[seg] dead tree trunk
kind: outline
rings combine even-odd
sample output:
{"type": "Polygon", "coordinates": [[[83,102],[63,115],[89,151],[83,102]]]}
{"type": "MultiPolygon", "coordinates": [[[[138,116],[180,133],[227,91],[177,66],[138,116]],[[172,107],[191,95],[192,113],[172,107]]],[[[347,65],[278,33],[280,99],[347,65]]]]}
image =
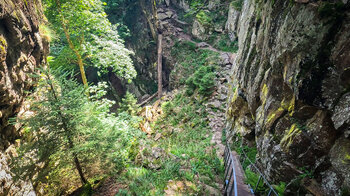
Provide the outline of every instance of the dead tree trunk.
{"type": "Polygon", "coordinates": [[[161,98],[162,94],[162,35],[160,32],[158,35],[158,98],[161,98]]]}

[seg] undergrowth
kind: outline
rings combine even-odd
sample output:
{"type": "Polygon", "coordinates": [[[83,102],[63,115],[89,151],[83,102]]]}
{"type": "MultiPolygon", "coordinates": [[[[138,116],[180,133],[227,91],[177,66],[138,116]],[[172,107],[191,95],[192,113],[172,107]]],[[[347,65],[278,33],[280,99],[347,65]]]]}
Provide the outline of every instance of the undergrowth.
{"type": "Polygon", "coordinates": [[[207,42],[217,49],[226,52],[230,52],[234,53],[238,51],[238,41],[235,40],[233,41],[232,42],[227,34],[214,33],[208,38],[207,42]]]}
{"type": "Polygon", "coordinates": [[[161,157],[159,161],[161,165],[159,169],[152,169],[135,164],[128,167],[122,175],[122,183],[129,184],[128,191],[122,190],[118,195],[127,195],[125,192],[132,195],[163,195],[166,188],[170,180],[177,181],[188,181],[194,184],[189,193],[183,193],[187,195],[195,194],[200,195],[206,194],[203,185],[204,183],[217,188],[215,182],[222,181],[223,173],[223,166],[222,162],[216,155],[215,148],[210,144],[211,134],[206,118],[207,114],[203,104],[204,98],[198,94],[188,97],[183,91],[175,95],[173,99],[162,104],[163,114],[158,120],[154,122],[153,127],[158,133],[161,133],[166,136],[156,141],[149,141],[149,146],[162,148],[170,156],[166,157],[161,157]]]}
{"type": "Polygon", "coordinates": [[[214,89],[215,83],[214,83],[216,76],[215,71],[218,65],[218,53],[216,52],[205,49],[197,49],[195,43],[187,41],[181,42],[176,42],[171,52],[172,56],[176,57],[177,64],[176,64],[175,68],[170,77],[175,81],[179,81],[173,85],[176,87],[186,84],[187,88],[187,95],[192,95],[198,88],[199,93],[203,95],[208,95],[212,93],[214,89]]]}

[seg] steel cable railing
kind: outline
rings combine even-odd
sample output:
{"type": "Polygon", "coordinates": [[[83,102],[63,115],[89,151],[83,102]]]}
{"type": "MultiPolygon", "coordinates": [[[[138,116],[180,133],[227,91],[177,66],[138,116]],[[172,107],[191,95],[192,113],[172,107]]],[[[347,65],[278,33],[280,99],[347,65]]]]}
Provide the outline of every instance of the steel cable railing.
{"type": "MultiPolygon", "coordinates": [[[[234,192],[234,196],[238,196],[237,191],[236,169],[234,164],[234,160],[232,156],[232,153],[227,142],[226,140],[224,155],[225,177],[224,191],[225,196],[233,196],[234,192]]],[[[249,159],[246,153],[243,148],[243,138],[240,145],[240,147],[242,152],[243,158],[243,159],[238,161],[240,161],[240,163],[244,163],[247,159],[251,168],[259,175],[256,185],[252,188],[250,184],[249,185],[251,191],[254,195],[256,193],[260,185],[262,179],[264,183],[260,186],[266,187],[267,185],[268,191],[267,196],[273,196],[271,195],[279,196],[278,194],[267,180],[266,178],[253,162],[249,159]]],[[[224,134],[226,134],[226,130],[224,130],[224,134]]]]}
{"type": "Polygon", "coordinates": [[[226,196],[227,195],[232,196],[233,192],[234,194],[234,196],[238,196],[237,191],[237,184],[236,169],[234,165],[234,161],[232,155],[232,153],[230,149],[226,143],[224,154],[224,156],[225,176],[224,180],[225,179],[224,189],[225,189],[224,195],[226,196]],[[234,181],[231,183],[232,179],[234,181]]]}
{"type": "Polygon", "coordinates": [[[241,141],[241,145],[240,145],[242,153],[244,156],[242,161],[240,162],[243,163],[244,163],[245,160],[248,160],[249,163],[251,168],[253,168],[259,175],[258,181],[257,182],[253,190],[251,187],[251,190],[253,194],[257,191],[257,190],[260,184],[261,180],[262,178],[263,180],[263,185],[262,183],[263,188],[265,185],[267,186],[269,191],[267,195],[267,196],[271,196],[273,193],[275,196],[279,196],[278,194],[267,180],[266,178],[253,162],[249,159],[246,153],[243,148],[243,141],[241,141]]]}

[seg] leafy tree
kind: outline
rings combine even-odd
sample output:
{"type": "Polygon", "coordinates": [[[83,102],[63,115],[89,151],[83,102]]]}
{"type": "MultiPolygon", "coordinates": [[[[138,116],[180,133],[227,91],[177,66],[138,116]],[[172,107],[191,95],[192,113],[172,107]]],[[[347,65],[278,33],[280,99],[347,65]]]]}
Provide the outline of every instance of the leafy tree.
{"type": "Polygon", "coordinates": [[[136,150],[138,138],[142,137],[142,131],[137,131],[139,119],[123,113],[116,117],[108,112],[112,102],[101,98],[106,93],[103,89],[107,85],[104,83],[90,87],[90,97],[85,96],[84,93],[87,89],[70,78],[74,75],[58,73],[55,78],[53,74],[46,70],[42,70],[42,74],[39,76],[38,89],[36,94],[32,96],[32,102],[29,115],[22,116],[19,120],[24,125],[25,135],[23,142],[19,149],[19,156],[14,159],[14,173],[23,179],[33,179],[37,182],[44,184],[50,194],[63,194],[60,192],[54,192],[60,190],[67,190],[77,183],[76,176],[78,176],[84,185],[89,181],[87,176],[96,177],[93,170],[110,172],[119,170],[123,168],[132,160],[136,150]],[[100,168],[95,168],[95,163],[100,163],[96,165],[100,168]],[[74,168],[76,172],[72,172],[74,168]]]}
{"type": "Polygon", "coordinates": [[[132,52],[126,49],[122,41],[117,34],[116,27],[111,24],[108,20],[104,8],[105,3],[100,0],[45,0],[45,13],[53,27],[60,36],[61,40],[57,41],[54,45],[55,51],[57,56],[55,65],[70,64],[77,64],[79,67],[84,86],[88,86],[85,72],[84,65],[96,66],[101,72],[107,72],[110,67],[119,76],[129,80],[136,76],[136,72],[132,65],[130,56],[132,52]],[[69,48],[71,52],[66,49],[69,48]]]}

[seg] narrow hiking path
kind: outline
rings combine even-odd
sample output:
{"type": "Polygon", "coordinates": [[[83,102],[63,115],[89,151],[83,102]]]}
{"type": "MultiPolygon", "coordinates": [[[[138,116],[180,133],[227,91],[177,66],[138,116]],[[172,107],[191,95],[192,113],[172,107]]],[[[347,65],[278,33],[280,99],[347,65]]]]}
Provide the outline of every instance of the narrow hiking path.
{"type": "Polygon", "coordinates": [[[185,24],[178,20],[174,10],[162,8],[161,13],[166,13],[165,19],[161,20],[161,25],[165,26],[167,30],[163,32],[164,42],[164,55],[170,56],[175,48],[169,48],[176,40],[180,42],[190,42],[196,46],[195,51],[180,47],[177,54],[178,58],[175,67],[175,72],[179,72],[178,80],[186,79],[199,68],[189,68],[184,65],[202,62],[204,66],[215,66],[214,86],[210,95],[203,96],[195,92],[192,96],[188,96],[184,86],[167,93],[159,100],[151,104],[145,105],[139,115],[144,119],[140,124],[140,129],[146,134],[146,138],[138,142],[138,153],[135,158],[135,162],[118,175],[117,180],[108,179],[102,182],[99,187],[95,189],[95,195],[115,195],[115,193],[129,193],[133,195],[223,195],[224,175],[223,160],[224,148],[222,132],[224,126],[227,94],[228,90],[227,83],[231,67],[234,60],[235,54],[221,51],[204,42],[197,43],[176,24],[185,24]],[[183,75],[182,68],[188,73],[183,75]],[[189,58],[190,54],[194,57],[189,58]]]}

